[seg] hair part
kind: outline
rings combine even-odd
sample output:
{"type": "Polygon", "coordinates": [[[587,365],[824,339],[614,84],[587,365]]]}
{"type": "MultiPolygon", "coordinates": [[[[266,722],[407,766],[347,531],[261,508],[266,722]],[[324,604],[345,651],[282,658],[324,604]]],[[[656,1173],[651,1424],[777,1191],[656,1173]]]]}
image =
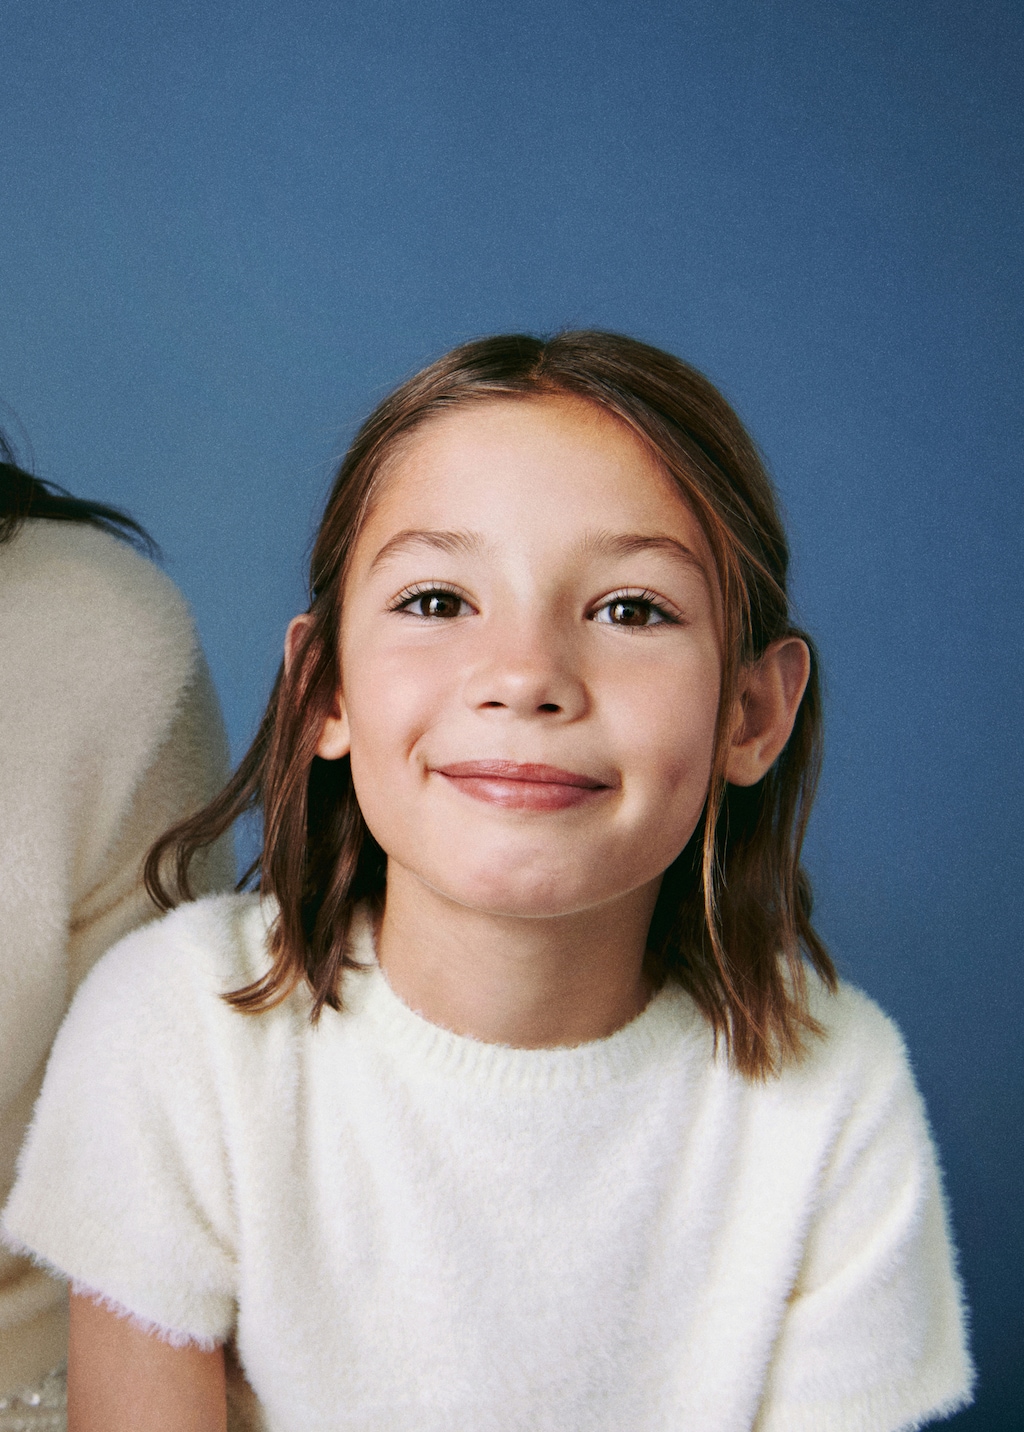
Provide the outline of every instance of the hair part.
{"type": "Polygon", "coordinates": [[[354,964],[348,935],[357,905],[383,906],[387,858],[365,824],[354,793],[348,758],[325,762],[315,752],[340,681],[339,639],[346,572],[365,518],[406,438],[430,419],[463,405],[495,398],[565,396],[592,402],[628,426],[672,477],[705,533],[716,567],[724,619],[723,672],[711,781],[702,819],[684,850],[665,873],[651,926],[648,961],[654,979],[681,983],[701,1009],[736,1067],[748,1077],[765,1077],[801,1054],[806,1036],[821,1033],[808,1008],[807,963],[829,989],[837,983],[833,965],[811,922],[811,889],[799,857],[821,763],[822,718],[817,656],[812,641],[790,623],[787,592],[788,549],[770,480],[754,445],[727,401],[702,374],[665,352],[617,334],[579,330],[545,340],[525,335],[498,336],[461,345],[413,377],[383,401],[359,430],[337,473],[311,557],[309,622],[287,672],[282,666],[255,741],[229,784],[205,809],[168,831],[151,851],[146,868],[147,887],[161,909],[190,896],[190,860],[247,811],[263,812],[263,849],[239,883],[276,898],[279,911],[270,935],[271,968],[259,979],[225,998],[249,1014],[271,1008],[304,980],[311,990],[313,1019],[326,1007],[339,1008],[342,970],[354,964]],[[750,789],[729,785],[725,778],[733,704],[742,672],[777,640],[794,636],[808,642],[811,674],[787,745],[765,777],[750,789]],[[165,859],[173,866],[174,891],[161,873],[165,859]]]}

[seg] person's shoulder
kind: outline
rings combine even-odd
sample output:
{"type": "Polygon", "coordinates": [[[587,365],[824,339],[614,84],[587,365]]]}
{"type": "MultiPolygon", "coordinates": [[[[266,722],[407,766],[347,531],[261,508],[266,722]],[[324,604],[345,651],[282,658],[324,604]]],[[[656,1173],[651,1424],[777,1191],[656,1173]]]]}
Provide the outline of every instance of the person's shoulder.
{"type": "Polygon", "coordinates": [[[904,1041],[896,1024],[868,994],[844,980],[840,980],[834,993],[828,990],[820,980],[811,975],[808,989],[810,1013],[825,1031],[822,1042],[827,1058],[843,1063],[863,1061],[889,1063],[907,1058],[904,1041]]]}
{"type": "Polygon", "coordinates": [[[65,737],[74,746],[76,730],[89,733],[89,740],[121,740],[127,731],[145,751],[162,738],[202,665],[196,629],[186,599],[171,580],[152,561],[104,531],[80,524],[40,520],[27,522],[12,541],[0,548],[0,626],[4,666],[19,676],[7,694],[11,722],[35,722],[37,713],[45,713],[46,729],[59,737],[62,709],[73,707],[74,719],[65,737]]]}
{"type": "Polygon", "coordinates": [[[232,1010],[221,997],[260,978],[269,968],[267,934],[273,911],[254,894],[227,893],[185,903],[168,914],[133,931],[104,954],[83,982],[68,1017],[68,1023],[117,1025],[129,1020],[154,1035],[164,1026],[184,1029],[236,1021],[251,1023],[232,1010]]]}
{"type": "Polygon", "coordinates": [[[161,626],[191,628],[187,603],[171,579],[155,563],[128,543],[99,528],[87,524],[45,520],[31,520],[25,523],[13,541],[3,548],[0,569],[6,585],[31,586],[37,600],[41,597],[48,605],[68,608],[72,615],[84,604],[90,608],[101,607],[115,616],[125,615],[161,626]]]}
{"type": "Polygon", "coordinates": [[[808,1011],[818,1030],[804,1035],[802,1057],[786,1066],[777,1082],[796,1098],[810,1098],[844,1106],[875,1099],[884,1100],[897,1088],[909,1091],[913,1083],[906,1046],[898,1027],[868,995],[842,979],[833,992],[813,973],[808,971],[808,1011]]]}

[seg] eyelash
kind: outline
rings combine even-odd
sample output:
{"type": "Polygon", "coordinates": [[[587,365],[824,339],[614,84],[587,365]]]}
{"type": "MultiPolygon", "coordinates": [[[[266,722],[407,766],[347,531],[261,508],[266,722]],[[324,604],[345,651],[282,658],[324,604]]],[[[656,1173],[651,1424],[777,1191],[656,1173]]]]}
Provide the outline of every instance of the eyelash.
{"type": "Polygon", "coordinates": [[[593,609],[590,620],[597,620],[597,613],[618,603],[645,606],[658,616],[659,620],[635,626],[627,623],[602,623],[616,626],[629,631],[647,630],[652,626],[667,624],[680,625],[681,617],[667,606],[663,598],[650,590],[624,589],[612,593],[602,599],[598,606],[593,609]]]}
{"type": "Polygon", "coordinates": [[[473,606],[459,589],[446,584],[434,582],[424,582],[405,589],[393,600],[388,609],[395,612],[407,612],[411,615],[416,615],[421,620],[443,620],[452,618],[430,617],[423,613],[412,613],[410,609],[416,601],[428,596],[438,596],[454,598],[467,606],[473,606]]]}
{"type": "MultiPolygon", "coordinates": [[[[667,607],[663,599],[649,590],[623,589],[606,596],[588,615],[588,620],[597,620],[597,614],[618,603],[645,606],[658,616],[659,620],[638,625],[608,622],[603,624],[616,626],[629,631],[645,630],[661,624],[679,624],[681,618],[667,607]]],[[[399,594],[389,607],[389,611],[408,612],[422,620],[452,620],[452,617],[429,616],[425,613],[412,613],[411,608],[419,599],[436,596],[452,598],[472,608],[471,604],[462,592],[450,585],[434,582],[425,582],[406,589],[399,594]]]]}

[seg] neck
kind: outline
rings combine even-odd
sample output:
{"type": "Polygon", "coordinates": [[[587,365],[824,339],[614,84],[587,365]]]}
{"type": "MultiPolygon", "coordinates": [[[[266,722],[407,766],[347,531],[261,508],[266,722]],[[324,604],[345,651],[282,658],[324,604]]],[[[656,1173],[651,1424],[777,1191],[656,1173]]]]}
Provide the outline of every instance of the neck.
{"type": "Polygon", "coordinates": [[[389,867],[387,897],[378,940],[378,960],[393,990],[408,1006],[436,1025],[486,1042],[525,1048],[572,1046],[605,1037],[625,1025],[643,1009],[652,991],[643,969],[647,933],[659,882],[592,910],[551,918],[528,918],[488,913],[460,905],[428,887],[392,862],[389,867]]]}

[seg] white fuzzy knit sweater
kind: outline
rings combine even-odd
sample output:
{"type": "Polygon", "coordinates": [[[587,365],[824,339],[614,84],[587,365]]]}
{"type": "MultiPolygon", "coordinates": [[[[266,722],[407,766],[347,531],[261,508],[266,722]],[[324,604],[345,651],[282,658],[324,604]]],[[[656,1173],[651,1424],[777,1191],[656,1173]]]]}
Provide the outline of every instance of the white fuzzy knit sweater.
{"type": "Polygon", "coordinates": [[[434,1027],[399,1001],[375,965],[371,934],[363,928],[357,953],[372,968],[345,975],[343,1012],[326,1011],[314,1029],[302,988],[270,1013],[244,1017],[218,998],[266,970],[266,918],[255,897],[226,896],[185,907],[123,941],[89,976],[60,1034],[4,1224],[8,1237],[164,1335],[211,1343],[233,1334],[271,1432],[830,1432],[886,1432],[913,1427],[964,1402],[972,1379],[933,1149],[899,1035],[877,1008],[853,989],[813,993],[813,1011],[828,1031],[801,1064],[766,1084],[745,1081],[714,1056],[707,1026],[685,994],[665,989],[633,1023],[606,1039],[572,1049],[520,1050],[479,1043],[434,1027]]]}
{"type": "MultiPolygon", "coordinates": [[[[98,530],[77,524],[34,520],[0,548],[0,1202],[11,1186],[16,1158],[54,1036],[81,979],[108,946],[155,913],[141,885],[141,863],[152,841],[172,822],[208,798],[224,778],[227,752],[219,711],[186,604],[167,576],[123,543],[98,530]]],[[[30,1381],[62,1359],[67,1341],[64,1287],[30,1264],[0,1248],[0,1393],[30,1381]]],[[[233,880],[230,849],[222,847],[207,862],[198,882],[207,889],[223,888],[233,880]]]]}

